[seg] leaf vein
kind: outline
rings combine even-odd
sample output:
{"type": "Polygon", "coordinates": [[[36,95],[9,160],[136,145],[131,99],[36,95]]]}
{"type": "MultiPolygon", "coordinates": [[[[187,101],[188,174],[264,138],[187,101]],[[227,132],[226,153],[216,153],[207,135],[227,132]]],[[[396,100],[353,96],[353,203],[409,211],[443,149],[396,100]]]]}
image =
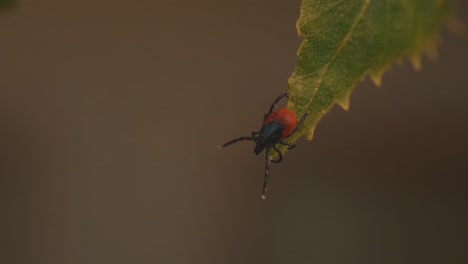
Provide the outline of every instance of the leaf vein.
{"type": "Polygon", "coordinates": [[[340,43],[337,49],[330,60],[329,61],[324,67],[321,71],[320,77],[317,83],[317,85],[312,95],[312,99],[307,105],[305,109],[309,109],[310,106],[314,100],[313,99],[318,91],[322,83],[324,77],[330,65],[335,59],[349,40],[355,29],[357,25],[361,20],[364,15],[371,0],[365,0],[359,12],[349,30],[345,36],[340,43]]]}

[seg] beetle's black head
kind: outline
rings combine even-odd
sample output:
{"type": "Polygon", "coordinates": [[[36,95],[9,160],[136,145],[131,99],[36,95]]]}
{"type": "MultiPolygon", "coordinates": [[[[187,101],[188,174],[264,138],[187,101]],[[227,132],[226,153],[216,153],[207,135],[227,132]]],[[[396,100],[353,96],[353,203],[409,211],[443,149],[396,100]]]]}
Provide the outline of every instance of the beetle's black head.
{"type": "Polygon", "coordinates": [[[258,155],[267,147],[272,146],[278,143],[280,140],[282,132],[282,129],[279,123],[274,121],[272,121],[263,125],[260,131],[261,132],[253,132],[252,135],[256,144],[254,151],[256,155],[258,155]]]}

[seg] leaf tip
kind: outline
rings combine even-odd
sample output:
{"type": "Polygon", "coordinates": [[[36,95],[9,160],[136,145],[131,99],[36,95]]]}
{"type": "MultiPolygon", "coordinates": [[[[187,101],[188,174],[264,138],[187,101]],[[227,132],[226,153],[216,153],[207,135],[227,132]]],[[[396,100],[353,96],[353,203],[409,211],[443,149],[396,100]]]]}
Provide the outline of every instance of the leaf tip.
{"type": "Polygon", "coordinates": [[[412,62],[413,67],[416,71],[420,71],[422,67],[421,64],[421,56],[418,54],[414,55],[410,57],[411,64],[412,62]]]}
{"type": "MultiPolygon", "coordinates": [[[[374,70],[371,70],[369,74],[370,78],[377,87],[378,87],[381,85],[382,81],[382,77],[385,71],[387,71],[391,66],[391,64],[389,64],[382,67],[378,68],[374,70]]],[[[398,61],[397,59],[397,63],[401,64],[402,62],[400,58],[398,61]]]]}
{"type": "Polygon", "coordinates": [[[315,127],[313,127],[307,132],[306,137],[306,139],[310,141],[312,140],[314,133],[315,127]]]}
{"type": "Polygon", "coordinates": [[[343,110],[348,111],[349,109],[350,96],[352,91],[350,89],[344,96],[340,97],[338,97],[335,101],[343,110]]]}
{"type": "Polygon", "coordinates": [[[371,74],[370,77],[374,84],[378,87],[381,85],[382,81],[382,73],[379,73],[375,74],[371,74]]]}

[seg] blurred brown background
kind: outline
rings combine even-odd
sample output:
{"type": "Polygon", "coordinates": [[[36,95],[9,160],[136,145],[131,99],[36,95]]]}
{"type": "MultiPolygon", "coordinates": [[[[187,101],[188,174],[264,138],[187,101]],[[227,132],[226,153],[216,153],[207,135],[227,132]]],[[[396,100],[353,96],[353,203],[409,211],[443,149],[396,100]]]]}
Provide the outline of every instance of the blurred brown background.
{"type": "MultiPolygon", "coordinates": [[[[282,164],[272,166],[267,201],[260,200],[264,164],[261,157],[254,156],[251,141],[220,150],[215,147],[228,140],[258,129],[264,113],[273,99],[287,88],[287,82],[296,61],[295,53],[300,42],[295,29],[301,1],[189,1],[99,1],[25,0],[0,13],[0,209],[0,263],[381,263],[468,263],[467,171],[468,167],[468,106],[467,38],[444,32],[439,58],[436,62],[424,59],[422,72],[415,72],[406,60],[403,65],[395,65],[384,75],[382,87],[377,88],[368,80],[360,83],[353,94],[349,113],[336,107],[321,121],[312,142],[300,141],[297,149],[288,153],[282,164]]],[[[458,13],[466,25],[467,2],[459,1],[458,13]]]]}

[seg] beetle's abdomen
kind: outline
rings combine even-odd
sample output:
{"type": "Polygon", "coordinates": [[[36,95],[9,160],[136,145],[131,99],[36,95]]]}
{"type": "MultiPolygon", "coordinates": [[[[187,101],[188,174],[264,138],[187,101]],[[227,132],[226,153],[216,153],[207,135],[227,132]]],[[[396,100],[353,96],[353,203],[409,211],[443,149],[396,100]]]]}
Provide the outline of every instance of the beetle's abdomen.
{"type": "Polygon", "coordinates": [[[264,126],[268,123],[273,122],[271,121],[277,122],[280,126],[282,131],[280,137],[279,141],[285,138],[291,134],[294,129],[296,125],[297,121],[296,115],[290,110],[286,108],[281,108],[277,110],[276,110],[269,115],[267,117],[264,122],[264,126]]]}

